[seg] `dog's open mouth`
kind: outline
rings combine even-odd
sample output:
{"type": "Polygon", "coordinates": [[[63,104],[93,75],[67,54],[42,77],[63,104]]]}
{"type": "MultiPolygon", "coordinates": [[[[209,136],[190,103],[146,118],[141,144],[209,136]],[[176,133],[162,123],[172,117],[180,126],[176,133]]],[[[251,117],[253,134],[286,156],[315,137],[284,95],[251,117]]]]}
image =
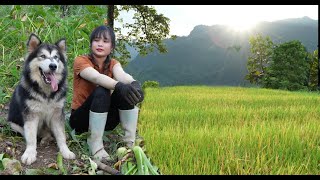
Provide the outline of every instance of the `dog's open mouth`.
{"type": "Polygon", "coordinates": [[[58,86],[56,78],[54,73],[53,72],[49,72],[47,73],[43,72],[41,68],[39,68],[41,73],[41,75],[43,79],[46,84],[51,84],[51,87],[54,92],[58,90],[58,86]]]}

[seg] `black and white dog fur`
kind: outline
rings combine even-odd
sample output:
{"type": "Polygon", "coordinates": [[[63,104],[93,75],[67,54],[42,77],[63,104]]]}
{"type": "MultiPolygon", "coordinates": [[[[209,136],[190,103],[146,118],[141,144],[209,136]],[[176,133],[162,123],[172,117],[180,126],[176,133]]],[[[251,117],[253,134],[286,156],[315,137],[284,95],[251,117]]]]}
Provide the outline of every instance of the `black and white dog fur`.
{"type": "Polygon", "coordinates": [[[66,143],[65,126],[65,115],[64,111],[67,89],[67,66],[66,43],[65,39],[62,39],[53,44],[42,43],[40,39],[35,34],[31,34],[27,43],[28,52],[24,64],[22,75],[19,83],[15,89],[10,102],[8,120],[10,125],[13,130],[20,133],[24,136],[26,143],[26,149],[21,158],[22,163],[29,165],[36,161],[36,157],[37,153],[36,149],[37,145],[37,137],[42,138],[39,144],[44,144],[53,139],[52,134],[54,135],[60,152],[65,159],[75,159],[75,154],[70,151],[66,143]]]}

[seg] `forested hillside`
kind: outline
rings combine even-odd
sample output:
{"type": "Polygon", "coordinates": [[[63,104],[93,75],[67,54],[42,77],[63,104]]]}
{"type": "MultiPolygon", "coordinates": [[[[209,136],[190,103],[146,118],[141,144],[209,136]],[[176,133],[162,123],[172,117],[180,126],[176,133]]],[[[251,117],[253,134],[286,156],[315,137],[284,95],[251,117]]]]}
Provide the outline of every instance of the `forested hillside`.
{"type": "Polygon", "coordinates": [[[305,17],[302,18],[288,19],[272,22],[259,22],[251,31],[237,32],[226,26],[218,25],[209,26],[199,25],[195,27],[188,36],[179,37],[175,40],[165,40],[168,49],[168,53],[162,54],[155,52],[144,57],[138,56],[127,65],[125,69],[139,80],[143,82],[147,80],[158,81],[161,86],[184,85],[223,85],[240,86],[248,84],[243,78],[247,73],[247,60],[249,53],[249,36],[260,32],[264,36],[270,36],[274,43],[281,43],[293,40],[300,40],[310,53],[317,48],[318,42],[318,21],[305,17]]]}

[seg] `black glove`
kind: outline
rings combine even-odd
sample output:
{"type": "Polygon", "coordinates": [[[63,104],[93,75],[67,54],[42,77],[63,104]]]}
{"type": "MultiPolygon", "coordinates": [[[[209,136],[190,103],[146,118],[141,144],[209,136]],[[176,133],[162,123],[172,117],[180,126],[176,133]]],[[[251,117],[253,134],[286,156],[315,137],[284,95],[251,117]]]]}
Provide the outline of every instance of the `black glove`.
{"type": "Polygon", "coordinates": [[[134,105],[138,103],[141,96],[139,92],[130,84],[125,84],[121,82],[118,82],[115,86],[115,91],[119,92],[122,97],[131,105],[134,105]]]}
{"type": "Polygon", "coordinates": [[[144,94],[142,90],[141,84],[137,81],[134,81],[130,84],[140,93],[141,97],[139,98],[139,102],[142,102],[144,99],[144,94]]]}

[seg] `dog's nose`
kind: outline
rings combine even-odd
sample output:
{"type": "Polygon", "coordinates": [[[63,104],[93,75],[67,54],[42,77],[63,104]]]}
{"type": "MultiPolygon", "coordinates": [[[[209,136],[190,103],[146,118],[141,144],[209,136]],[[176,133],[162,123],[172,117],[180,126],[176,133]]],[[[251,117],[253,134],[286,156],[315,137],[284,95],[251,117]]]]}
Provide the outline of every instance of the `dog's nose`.
{"type": "Polygon", "coordinates": [[[57,65],[53,63],[52,62],[49,66],[50,70],[54,70],[53,71],[57,69],[57,65]]]}

